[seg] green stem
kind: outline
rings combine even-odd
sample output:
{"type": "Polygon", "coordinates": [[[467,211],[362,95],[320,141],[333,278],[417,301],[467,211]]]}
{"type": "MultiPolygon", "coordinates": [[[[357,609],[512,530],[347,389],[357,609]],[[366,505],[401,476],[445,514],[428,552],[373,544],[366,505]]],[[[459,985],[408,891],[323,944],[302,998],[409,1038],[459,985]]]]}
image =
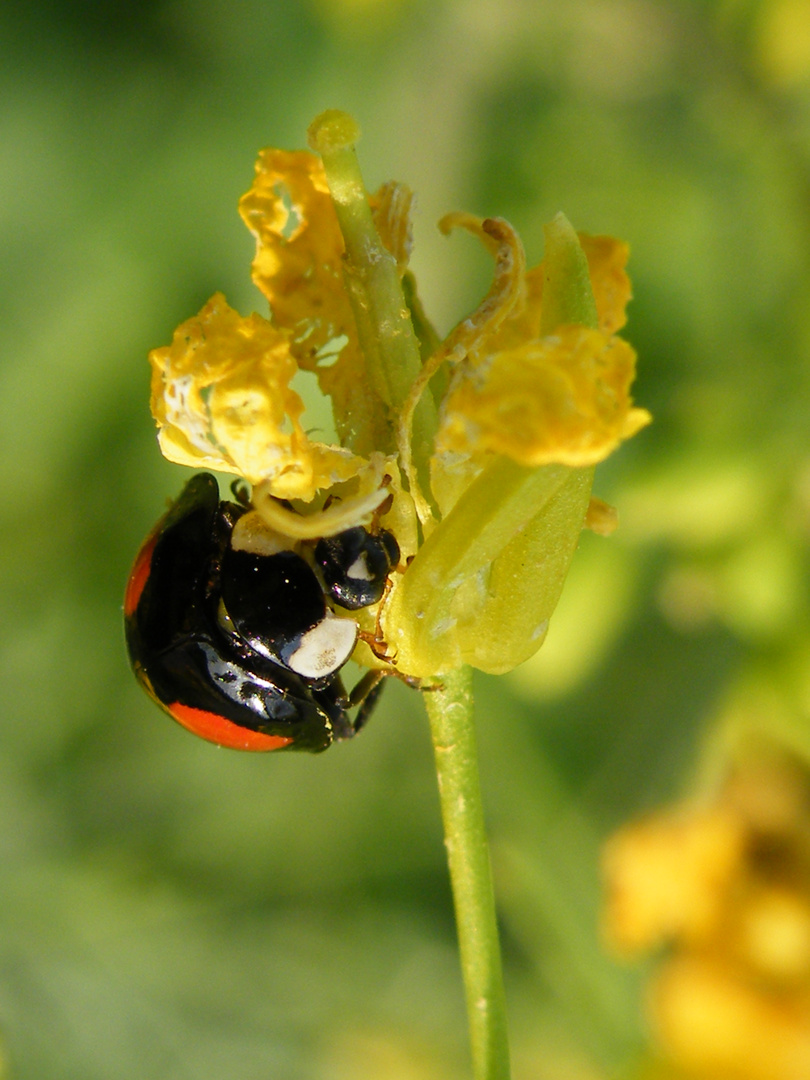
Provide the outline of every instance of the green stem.
{"type": "MultiPolygon", "coordinates": [[[[309,145],[320,154],[345,246],[345,281],[369,380],[388,417],[387,444],[376,448],[390,453],[396,449],[395,418],[421,368],[420,345],[413,328],[395,258],[384,246],[376,230],[354,147],[359,137],[359,127],[349,115],[335,110],[329,110],[315,119],[309,129],[309,145]]],[[[436,421],[433,403],[426,398],[414,419],[414,455],[420,464],[425,464],[431,450],[436,421]]]]}
{"type": "Polygon", "coordinates": [[[441,677],[441,687],[424,693],[433,741],[465,991],[475,1080],[509,1080],[510,1070],[504,987],[488,846],[484,823],[473,718],[473,700],[470,668],[460,668],[441,677]]]}

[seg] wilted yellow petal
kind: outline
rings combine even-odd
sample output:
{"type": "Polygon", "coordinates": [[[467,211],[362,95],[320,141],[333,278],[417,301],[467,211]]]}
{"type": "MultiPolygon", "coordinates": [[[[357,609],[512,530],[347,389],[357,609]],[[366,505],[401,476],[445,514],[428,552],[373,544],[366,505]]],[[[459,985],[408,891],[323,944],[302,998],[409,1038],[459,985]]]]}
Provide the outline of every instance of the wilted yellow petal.
{"type": "MultiPolygon", "coordinates": [[[[266,149],[259,154],[252,188],[240,200],[240,215],[256,238],[257,246],[252,268],[253,280],[269,301],[274,324],[290,332],[292,353],[301,368],[316,373],[322,392],[330,397],[339,440],[366,456],[385,442],[385,418],[379,415],[378,402],[367,377],[344,275],[344,243],[320,158],[312,153],[266,149]]],[[[409,217],[412,195],[404,185],[385,185],[372,201],[382,237],[404,269],[410,249],[409,217]]]]}
{"type": "Polygon", "coordinates": [[[591,284],[593,289],[600,329],[606,334],[614,334],[626,324],[626,306],[632,295],[631,283],[625,269],[630,250],[626,243],[607,236],[593,236],[583,233],[578,233],[579,240],[588,261],[591,284]]]}
{"type": "MultiPolygon", "coordinates": [[[[632,408],[629,390],[635,371],[635,354],[627,344],[610,336],[625,320],[625,306],[630,297],[630,284],[624,269],[628,254],[627,246],[611,238],[569,233],[586,269],[595,308],[593,327],[562,326],[551,336],[542,334],[545,263],[525,273],[521,245],[507,225],[505,234],[496,236],[484,227],[493,225],[467,215],[448,215],[443,225],[461,225],[477,233],[498,258],[494,286],[473,317],[461,323],[427,364],[414,390],[421,390],[438,362],[448,358],[459,361],[443,406],[435,456],[430,466],[433,497],[444,514],[475,475],[488,452],[501,452],[526,465],[561,463],[577,468],[595,464],[651,419],[646,411],[632,408]]],[[[401,429],[400,446],[406,443],[401,429]]]]}
{"type": "MultiPolygon", "coordinates": [[[[343,269],[344,244],[320,157],[304,150],[291,152],[269,148],[259,153],[252,188],[240,199],[239,212],[256,239],[256,254],[252,264],[252,279],[269,301],[273,322],[290,333],[292,354],[302,368],[317,373],[321,390],[332,399],[334,417],[341,441],[350,441],[353,426],[370,428],[369,416],[374,404],[367,390],[352,311],[345,285],[343,269]]],[[[370,453],[371,445],[361,449],[370,453]]]]}
{"type": "MultiPolygon", "coordinates": [[[[521,241],[514,229],[504,219],[482,219],[473,215],[459,212],[446,215],[438,224],[444,234],[459,226],[478,236],[496,259],[493,282],[486,296],[472,314],[457,325],[424,364],[402,408],[399,420],[397,440],[404,472],[407,477],[420,519],[427,534],[433,526],[433,513],[423,493],[411,459],[412,419],[428,384],[445,363],[457,364],[464,362],[474,365],[485,356],[500,327],[510,314],[522,306],[525,256],[521,241]]],[[[446,461],[438,462],[433,458],[431,462],[431,479],[433,494],[442,513],[446,512],[478,471],[477,466],[468,468],[466,463],[459,463],[452,477],[445,470],[446,461]]]]}
{"type": "Polygon", "coordinates": [[[253,186],[240,200],[239,213],[258,242],[252,266],[253,280],[269,301],[275,325],[291,332],[295,358],[311,357],[334,339],[350,332],[353,320],[344,285],[342,265],[343,242],[320,158],[306,151],[289,152],[270,148],[261,152],[256,163],[253,186]]]}
{"type": "Polygon", "coordinates": [[[289,385],[298,368],[290,353],[289,336],[255,313],[246,319],[229,307],[221,294],[216,294],[197,315],[177,328],[171,345],[152,351],[152,411],[159,428],[159,441],[164,455],[175,463],[236,473],[252,482],[265,481],[275,497],[311,499],[318,490],[355,475],[365,463],[345,450],[309,441],[300,423],[304,402],[289,385]]]}
{"type": "Polygon", "coordinates": [[[495,355],[487,371],[458,378],[444,407],[438,439],[439,452],[473,454],[489,449],[509,456],[521,463],[533,466],[555,462],[577,467],[594,464],[604,459],[624,439],[628,438],[651,420],[646,410],[633,408],[629,390],[635,374],[635,352],[626,342],[581,326],[565,326],[552,336],[495,355]]]}
{"type": "MultiPolygon", "coordinates": [[[[577,236],[588,263],[588,270],[597,313],[599,329],[606,335],[616,333],[626,322],[626,306],[632,295],[631,284],[625,268],[629,253],[628,244],[607,236],[592,236],[579,232],[577,236]]],[[[494,339],[489,342],[491,351],[508,350],[542,338],[540,330],[544,281],[546,269],[544,262],[525,273],[523,288],[523,304],[504,321],[494,339]]]]}

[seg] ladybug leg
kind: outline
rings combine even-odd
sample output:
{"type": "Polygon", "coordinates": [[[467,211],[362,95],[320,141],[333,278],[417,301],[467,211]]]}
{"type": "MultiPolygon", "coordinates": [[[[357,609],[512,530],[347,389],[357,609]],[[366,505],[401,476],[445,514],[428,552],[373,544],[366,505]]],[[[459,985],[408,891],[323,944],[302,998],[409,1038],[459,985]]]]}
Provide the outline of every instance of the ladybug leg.
{"type": "Polygon", "coordinates": [[[396,664],[395,657],[388,652],[388,645],[383,636],[380,623],[381,615],[392,586],[392,581],[390,577],[386,580],[383,594],[378,604],[375,625],[374,633],[360,631],[358,637],[367,644],[374,655],[379,659],[391,664],[396,664]]]}
{"type": "Polygon", "coordinates": [[[396,663],[394,656],[388,653],[388,647],[386,642],[378,636],[377,632],[361,631],[358,634],[358,639],[364,642],[369,648],[376,658],[390,664],[396,663]]]}
{"type": "Polygon", "coordinates": [[[393,675],[412,688],[431,691],[443,688],[441,683],[424,685],[421,680],[410,676],[403,675],[396,671],[385,672],[377,670],[368,670],[352,690],[346,702],[346,709],[359,706],[353,725],[349,724],[336,735],[336,741],[341,741],[353,737],[366,725],[378,703],[384,687],[386,678],[393,675]]]}
{"type": "Polygon", "coordinates": [[[349,701],[350,706],[360,705],[359,709],[354,721],[352,735],[356,734],[365,726],[378,702],[383,690],[385,676],[383,672],[371,670],[366,673],[352,690],[349,701]]]}

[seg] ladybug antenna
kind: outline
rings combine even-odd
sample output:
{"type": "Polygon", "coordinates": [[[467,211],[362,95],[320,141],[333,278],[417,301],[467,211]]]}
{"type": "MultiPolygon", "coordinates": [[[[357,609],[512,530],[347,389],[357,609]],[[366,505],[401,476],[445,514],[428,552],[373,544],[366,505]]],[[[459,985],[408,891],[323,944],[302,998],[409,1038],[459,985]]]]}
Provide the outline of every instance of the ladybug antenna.
{"type": "Polygon", "coordinates": [[[231,482],[230,489],[234,500],[241,505],[247,507],[251,505],[250,491],[246,482],[241,478],[236,478],[231,482]]]}

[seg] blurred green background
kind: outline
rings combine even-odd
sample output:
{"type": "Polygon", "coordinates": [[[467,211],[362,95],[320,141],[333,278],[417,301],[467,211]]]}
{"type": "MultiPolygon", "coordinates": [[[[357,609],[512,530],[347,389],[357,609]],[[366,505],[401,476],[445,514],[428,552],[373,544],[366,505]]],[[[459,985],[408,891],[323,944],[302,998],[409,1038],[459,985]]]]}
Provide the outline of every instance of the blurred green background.
{"type": "Polygon", "coordinates": [[[516,1080],[589,1080],[629,1074],[644,1037],[639,1005],[640,972],[617,967],[599,948],[599,844],[621,822],[677,796],[710,767],[720,730],[762,722],[800,740],[810,725],[808,347],[810,339],[810,6],[807,0],[184,0],[6,0],[0,7],[0,225],[3,249],[0,339],[0,571],[0,1059],[18,1080],[350,1080],[452,1080],[468,1076],[465,1022],[427,725],[416,693],[394,684],[364,736],[321,757],[240,755],[196,741],[151,706],[128,672],[121,631],[121,595],[135,549],[187,474],[160,459],[149,414],[147,354],[220,288],[243,315],[263,305],[248,276],[253,243],[235,211],[260,146],[304,147],[306,124],[326,106],[352,110],[365,130],[360,153],[369,188],[396,177],[419,192],[414,265],[427,308],[443,331],[473,307],[487,284],[488,261],[468,237],[441,238],[433,223],[451,209],[506,216],[523,235],[531,265],[542,257],[542,224],[562,208],[578,228],[628,239],[635,292],[626,335],[641,355],[636,397],[656,421],[598,470],[596,492],[620,508],[621,528],[610,540],[586,534],[545,648],[512,676],[478,681],[482,767],[502,922],[516,1080]]]}

